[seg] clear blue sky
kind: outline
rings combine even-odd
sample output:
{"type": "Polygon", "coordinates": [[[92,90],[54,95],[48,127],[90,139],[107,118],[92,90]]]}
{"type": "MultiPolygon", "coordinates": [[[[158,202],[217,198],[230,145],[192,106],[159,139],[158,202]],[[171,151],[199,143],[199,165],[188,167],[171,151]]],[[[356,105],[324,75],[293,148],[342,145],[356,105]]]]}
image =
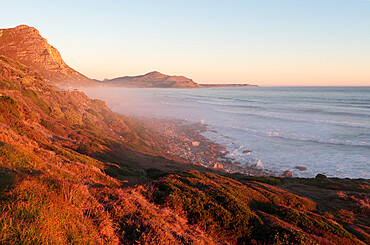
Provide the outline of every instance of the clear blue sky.
{"type": "Polygon", "coordinates": [[[183,75],[191,78],[200,83],[253,83],[261,85],[370,85],[370,1],[358,0],[183,0],[84,1],[80,0],[48,1],[36,1],[0,0],[1,11],[0,18],[0,28],[14,27],[20,24],[26,24],[37,28],[50,43],[60,51],[65,61],[72,67],[90,77],[99,79],[142,74],[155,70],[172,75],[183,75]]]}

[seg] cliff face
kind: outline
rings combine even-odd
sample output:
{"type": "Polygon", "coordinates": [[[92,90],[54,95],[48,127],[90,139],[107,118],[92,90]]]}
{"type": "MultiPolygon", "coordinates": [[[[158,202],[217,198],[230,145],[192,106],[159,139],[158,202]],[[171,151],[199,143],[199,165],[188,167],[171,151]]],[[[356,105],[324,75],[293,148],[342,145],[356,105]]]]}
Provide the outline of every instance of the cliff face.
{"type": "Polygon", "coordinates": [[[128,87],[137,87],[146,88],[150,87],[159,88],[197,88],[202,87],[191,79],[187,78],[183,76],[171,76],[163,74],[159,72],[154,71],[144,75],[136,76],[128,76],[116,78],[109,80],[104,80],[103,83],[117,86],[128,87]]]}
{"type": "Polygon", "coordinates": [[[46,39],[40,35],[37,29],[25,25],[21,25],[14,28],[0,29],[0,55],[4,55],[30,67],[39,73],[49,82],[57,85],[68,86],[83,86],[96,84],[95,82],[68,66],[63,60],[58,50],[49,44],[46,39]]]}

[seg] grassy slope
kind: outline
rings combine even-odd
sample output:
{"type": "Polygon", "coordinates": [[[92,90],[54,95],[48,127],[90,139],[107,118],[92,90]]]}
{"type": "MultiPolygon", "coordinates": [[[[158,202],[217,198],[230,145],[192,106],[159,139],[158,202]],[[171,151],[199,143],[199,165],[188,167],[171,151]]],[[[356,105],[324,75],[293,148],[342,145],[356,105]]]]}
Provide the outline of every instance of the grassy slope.
{"type": "Polygon", "coordinates": [[[208,173],[198,167],[201,172],[191,170],[179,172],[196,166],[185,165],[173,157],[165,155],[156,144],[156,134],[142,130],[129,118],[111,112],[102,101],[91,100],[80,92],[57,91],[46,85],[40,76],[28,68],[0,55],[0,243],[27,244],[31,243],[82,244],[152,243],[161,244],[215,244],[224,243],[289,244],[293,243],[312,244],[363,244],[369,242],[368,229],[368,181],[346,183],[340,180],[332,185],[343,191],[330,193],[346,200],[350,205],[339,206],[332,210],[320,198],[315,191],[307,192],[301,191],[310,186],[323,190],[319,182],[332,180],[293,180],[289,183],[280,179],[252,179],[237,175],[224,176],[208,173]],[[280,185],[290,192],[261,182],[280,185]],[[308,195],[316,201],[309,199],[303,195],[308,195]]]}

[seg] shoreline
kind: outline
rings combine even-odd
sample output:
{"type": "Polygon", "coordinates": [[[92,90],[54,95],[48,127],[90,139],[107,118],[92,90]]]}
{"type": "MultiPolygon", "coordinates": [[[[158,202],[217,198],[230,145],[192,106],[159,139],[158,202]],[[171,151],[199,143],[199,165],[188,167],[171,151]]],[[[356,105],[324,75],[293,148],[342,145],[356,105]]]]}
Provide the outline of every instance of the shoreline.
{"type": "Polygon", "coordinates": [[[193,164],[230,173],[240,173],[248,176],[263,177],[277,176],[269,170],[250,166],[243,165],[231,158],[226,156],[229,153],[225,147],[213,141],[201,134],[209,130],[207,125],[200,122],[196,123],[190,123],[185,120],[175,119],[138,118],[137,118],[142,126],[151,130],[162,137],[166,143],[159,145],[165,153],[177,156],[193,164]]]}
{"type": "MultiPolygon", "coordinates": [[[[363,165],[363,158],[368,155],[364,150],[356,145],[361,143],[358,138],[353,138],[354,134],[348,134],[347,138],[357,143],[353,146],[351,142],[347,143],[334,133],[330,136],[325,134],[325,129],[339,129],[345,127],[355,128],[353,132],[366,134],[362,128],[358,129],[350,124],[341,124],[342,116],[333,115],[333,118],[339,122],[325,120],[321,122],[315,119],[305,119],[304,124],[300,123],[301,112],[295,110],[300,106],[295,106],[291,118],[273,111],[269,118],[269,113],[259,111],[254,108],[244,114],[244,106],[233,123],[234,109],[233,103],[228,104],[227,100],[232,100],[231,96],[225,97],[225,104],[207,103],[198,100],[196,96],[199,92],[187,92],[190,96],[189,102],[184,100],[187,96],[179,94],[178,100],[176,91],[164,92],[164,89],[158,93],[154,91],[142,92],[137,89],[126,103],[118,104],[121,94],[130,94],[130,90],[117,90],[111,100],[107,97],[102,99],[106,101],[113,101],[109,106],[118,113],[131,117],[156,118],[190,119],[195,123],[203,120],[209,124],[209,128],[203,135],[213,141],[224,145],[231,153],[227,155],[235,162],[240,162],[249,166],[257,164],[271,171],[277,176],[286,175],[290,177],[313,178],[318,174],[323,174],[329,177],[346,178],[368,178],[366,171],[366,165],[363,165]],[[301,126],[305,124],[312,126],[318,125],[316,130],[302,130],[301,126]],[[218,122],[218,118],[231,119],[226,128],[222,121],[218,122]],[[256,116],[261,123],[257,125],[253,120],[256,116]],[[253,150],[249,155],[243,151],[253,150]],[[205,109],[210,110],[210,117],[205,109]],[[350,147],[351,154],[346,153],[350,147]],[[218,133],[214,133],[213,129],[217,129],[218,133]],[[147,96],[140,100],[141,95],[147,96]],[[244,126],[243,120],[248,120],[244,126]],[[157,96],[164,96],[165,100],[157,96]],[[191,102],[191,107],[186,104],[191,102]],[[133,106],[130,109],[130,102],[133,106]],[[247,132],[245,136],[243,131],[247,132]],[[299,147],[295,148],[297,143],[299,147]],[[229,138],[230,134],[233,139],[229,138]]],[[[211,98],[222,92],[209,91],[211,98]]],[[[306,115],[316,115],[317,112],[310,112],[306,115]]],[[[331,113],[322,111],[317,113],[331,113]]],[[[271,106],[268,111],[274,110],[271,106]]],[[[235,94],[231,90],[230,95],[235,94]]]]}

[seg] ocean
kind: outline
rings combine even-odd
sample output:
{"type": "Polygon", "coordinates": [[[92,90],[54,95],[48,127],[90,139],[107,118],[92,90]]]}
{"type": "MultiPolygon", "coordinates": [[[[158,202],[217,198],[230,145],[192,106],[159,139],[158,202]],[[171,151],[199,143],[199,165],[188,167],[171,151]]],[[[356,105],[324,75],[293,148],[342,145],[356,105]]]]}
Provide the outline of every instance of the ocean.
{"type": "Polygon", "coordinates": [[[105,100],[110,108],[116,112],[128,115],[162,118],[184,119],[190,122],[201,122],[208,125],[209,129],[204,135],[212,140],[225,146],[229,152],[228,156],[245,165],[251,165],[258,164],[262,168],[270,170],[279,176],[284,170],[290,170],[295,177],[314,177],[318,174],[324,174],[330,177],[353,178],[370,178],[370,87],[236,87],[232,88],[184,89],[148,89],[116,88],[86,89],[85,92],[91,97],[105,100]],[[308,168],[302,171],[295,167],[308,168]]]}

